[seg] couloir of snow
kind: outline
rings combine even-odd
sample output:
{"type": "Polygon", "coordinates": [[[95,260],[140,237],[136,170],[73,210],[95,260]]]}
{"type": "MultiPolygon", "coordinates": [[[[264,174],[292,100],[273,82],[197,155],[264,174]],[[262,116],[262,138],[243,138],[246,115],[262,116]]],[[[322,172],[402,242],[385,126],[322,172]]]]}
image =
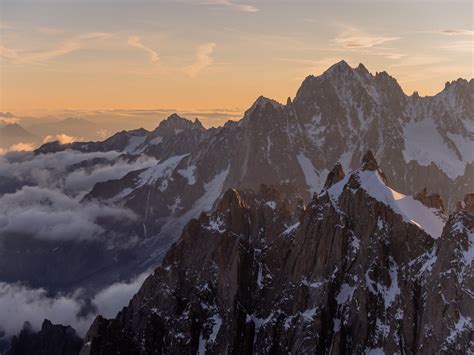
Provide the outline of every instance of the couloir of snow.
{"type": "Polygon", "coordinates": [[[351,175],[357,175],[360,182],[361,188],[365,190],[371,197],[385,204],[402,217],[405,222],[414,224],[431,236],[436,239],[440,237],[445,223],[441,217],[437,214],[437,210],[432,208],[428,208],[419,201],[410,196],[403,195],[387,186],[383,181],[379,173],[375,171],[355,170],[352,174],[348,175],[342,180],[330,188],[328,192],[332,199],[336,204],[351,175]]]}
{"type": "Polygon", "coordinates": [[[328,174],[326,169],[318,173],[311,161],[305,154],[300,152],[296,157],[299,164],[303,172],[307,186],[308,186],[308,191],[312,194],[320,191],[324,185],[325,176],[328,174]]]}

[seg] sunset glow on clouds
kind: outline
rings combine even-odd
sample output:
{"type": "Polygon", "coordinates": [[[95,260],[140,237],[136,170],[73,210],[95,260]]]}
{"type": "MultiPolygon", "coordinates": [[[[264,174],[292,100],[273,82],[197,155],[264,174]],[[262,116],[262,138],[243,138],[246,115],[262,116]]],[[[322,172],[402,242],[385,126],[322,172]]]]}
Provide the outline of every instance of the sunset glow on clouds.
{"type": "Polygon", "coordinates": [[[120,1],[52,0],[4,0],[1,5],[0,32],[1,94],[0,111],[13,111],[18,114],[33,109],[129,109],[133,108],[220,109],[245,109],[261,94],[282,101],[294,95],[304,77],[310,74],[319,74],[332,64],[344,58],[353,67],[362,61],[371,72],[385,70],[395,77],[408,95],[415,90],[421,94],[432,95],[443,89],[445,81],[473,77],[473,44],[472,1],[339,1],[199,0],[120,1]]]}

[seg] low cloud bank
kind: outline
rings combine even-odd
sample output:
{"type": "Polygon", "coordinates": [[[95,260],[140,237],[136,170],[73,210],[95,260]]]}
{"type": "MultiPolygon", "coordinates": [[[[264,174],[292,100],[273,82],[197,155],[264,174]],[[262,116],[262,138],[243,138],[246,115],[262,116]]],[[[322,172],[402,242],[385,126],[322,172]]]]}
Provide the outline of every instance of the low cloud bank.
{"type": "Polygon", "coordinates": [[[19,284],[12,284],[0,282],[0,317],[1,321],[0,329],[4,330],[7,336],[12,336],[19,333],[25,321],[29,321],[35,330],[39,330],[44,319],[48,319],[55,323],[70,325],[75,328],[80,336],[84,336],[95,317],[100,314],[107,318],[114,317],[123,307],[127,305],[132,296],[136,293],[149,273],[149,272],[140,275],[129,282],[115,283],[103,289],[92,298],[91,303],[96,310],[80,317],[81,312],[86,306],[86,302],[81,296],[81,290],[77,290],[74,294],[63,296],[49,297],[45,289],[32,289],[19,284]]]}
{"type": "MultiPolygon", "coordinates": [[[[129,243],[133,244],[135,240],[132,234],[122,236],[107,229],[106,225],[120,228],[136,218],[133,212],[127,209],[115,206],[109,206],[93,201],[80,203],[82,198],[96,183],[122,177],[131,171],[146,168],[157,164],[156,159],[144,156],[134,161],[119,158],[120,152],[99,152],[85,153],[70,151],[36,155],[32,152],[24,152],[12,151],[0,156],[0,248],[7,248],[7,244],[2,245],[4,241],[18,235],[27,236],[50,244],[68,242],[86,243],[97,240],[104,241],[104,248],[119,246],[126,248],[129,243]]],[[[143,274],[130,281],[114,283],[99,291],[91,299],[90,290],[78,289],[74,293],[52,296],[47,289],[30,287],[16,283],[0,282],[0,335],[4,329],[7,336],[18,334],[25,321],[29,321],[35,329],[39,329],[44,319],[49,319],[54,323],[67,324],[73,326],[82,337],[97,314],[113,318],[139,288],[147,274],[143,274]]],[[[48,254],[38,254],[34,250],[19,254],[17,258],[44,257],[44,262],[48,263],[48,254]]]]}
{"type": "Polygon", "coordinates": [[[6,194],[0,198],[0,237],[13,234],[27,235],[41,240],[70,240],[77,241],[94,239],[105,231],[96,221],[100,219],[106,219],[120,221],[126,219],[133,220],[136,216],[130,211],[125,209],[100,205],[92,203],[81,204],[78,200],[67,196],[59,191],[27,186],[12,194],[6,194]]]}
{"type": "Polygon", "coordinates": [[[141,157],[134,161],[130,162],[123,159],[119,159],[120,153],[115,151],[86,153],[68,150],[51,154],[41,154],[36,156],[31,152],[10,152],[0,157],[0,178],[8,178],[16,181],[22,185],[32,185],[52,189],[58,189],[69,195],[77,195],[83,192],[88,192],[96,183],[123,177],[127,173],[134,170],[144,169],[157,164],[157,159],[145,156],[141,157]],[[72,169],[74,165],[99,159],[104,162],[86,168],[76,167],[72,169]]]}
{"type": "Polygon", "coordinates": [[[143,157],[131,162],[124,159],[118,159],[120,152],[106,152],[84,153],[72,151],[65,151],[52,154],[43,154],[35,156],[32,152],[12,152],[0,157],[0,243],[2,236],[20,234],[43,240],[80,241],[94,239],[105,231],[97,221],[119,221],[134,220],[135,216],[131,211],[120,207],[108,206],[94,202],[80,203],[82,197],[93,188],[96,183],[124,177],[130,171],[142,169],[155,165],[156,159],[148,157],[143,157]],[[83,168],[75,165],[98,159],[101,163],[85,164],[83,168]]]}
{"type": "Polygon", "coordinates": [[[67,144],[72,143],[79,140],[83,140],[76,137],[72,136],[62,133],[63,134],[52,135],[48,135],[43,139],[43,143],[54,142],[52,141],[57,141],[61,144],[67,144]]]}
{"type": "Polygon", "coordinates": [[[34,145],[30,143],[18,143],[6,148],[0,148],[0,155],[4,155],[8,153],[9,152],[15,151],[17,152],[22,151],[20,152],[25,152],[34,150],[34,145]]]}

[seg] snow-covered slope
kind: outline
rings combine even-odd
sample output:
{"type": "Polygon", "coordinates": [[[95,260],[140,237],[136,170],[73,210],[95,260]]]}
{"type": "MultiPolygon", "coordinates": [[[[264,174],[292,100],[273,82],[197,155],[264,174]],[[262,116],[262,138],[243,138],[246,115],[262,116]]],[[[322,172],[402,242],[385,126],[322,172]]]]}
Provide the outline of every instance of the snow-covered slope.
{"type": "Polygon", "coordinates": [[[396,191],[387,186],[380,175],[379,171],[361,170],[359,169],[346,176],[343,180],[332,186],[328,191],[333,201],[337,204],[341,194],[345,188],[351,189],[348,183],[350,179],[355,179],[360,183],[360,187],[366,191],[371,197],[388,206],[395,212],[401,216],[405,222],[413,224],[423,230],[431,236],[436,239],[441,236],[445,222],[439,210],[427,207],[411,196],[407,196],[396,191]]]}

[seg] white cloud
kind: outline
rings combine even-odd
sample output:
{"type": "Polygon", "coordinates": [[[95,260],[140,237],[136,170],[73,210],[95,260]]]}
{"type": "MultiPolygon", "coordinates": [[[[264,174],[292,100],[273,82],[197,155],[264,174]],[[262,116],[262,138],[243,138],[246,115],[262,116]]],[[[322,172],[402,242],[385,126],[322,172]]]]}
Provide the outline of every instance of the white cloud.
{"type": "Polygon", "coordinates": [[[92,159],[97,158],[105,159],[110,161],[118,157],[120,153],[115,151],[107,152],[83,153],[75,151],[63,151],[52,154],[45,154],[35,155],[31,152],[24,153],[12,152],[6,154],[0,157],[0,177],[4,177],[17,180],[23,185],[33,185],[46,188],[55,189],[63,188],[64,180],[69,174],[69,167],[75,164],[92,159]]]}
{"type": "Polygon", "coordinates": [[[196,61],[192,64],[184,68],[184,72],[190,77],[193,78],[197,76],[200,72],[211,65],[214,61],[211,55],[214,51],[216,44],[211,42],[198,46],[196,50],[196,61]]]}
{"type": "Polygon", "coordinates": [[[138,170],[150,167],[155,165],[159,162],[153,158],[143,157],[135,161],[131,162],[119,159],[114,165],[98,165],[92,170],[83,168],[81,169],[77,169],[67,175],[64,179],[63,188],[66,193],[74,196],[79,194],[82,192],[91,190],[96,183],[119,178],[134,170],[138,170]]]}
{"type": "Polygon", "coordinates": [[[80,336],[84,336],[95,317],[99,314],[109,318],[115,316],[123,307],[127,305],[132,296],[136,293],[149,273],[145,272],[129,282],[115,283],[98,292],[92,299],[92,305],[96,308],[94,312],[82,317],[78,316],[85,305],[80,289],[69,295],[59,295],[55,297],[49,297],[45,288],[34,289],[18,284],[11,284],[0,281],[0,317],[2,321],[0,328],[4,330],[8,336],[16,335],[21,329],[25,321],[30,322],[34,330],[39,330],[44,319],[49,319],[55,324],[71,325],[77,331],[80,336]]]}
{"type": "Polygon", "coordinates": [[[17,143],[5,149],[0,148],[0,155],[3,155],[9,152],[16,151],[31,151],[34,149],[34,145],[29,143],[17,143]]]}
{"type": "Polygon", "coordinates": [[[150,48],[144,45],[141,41],[140,37],[136,36],[130,36],[128,39],[127,43],[131,46],[136,48],[141,49],[148,53],[150,57],[150,62],[153,63],[157,63],[160,59],[159,55],[157,52],[150,48]]]}
{"type": "Polygon", "coordinates": [[[473,30],[459,29],[445,29],[440,31],[440,33],[444,35],[455,36],[474,36],[474,32],[473,30]]]}
{"type": "Polygon", "coordinates": [[[80,333],[84,334],[88,326],[93,319],[92,318],[80,319],[76,316],[81,311],[82,304],[73,298],[61,296],[54,298],[48,298],[46,289],[31,289],[21,285],[0,282],[0,315],[2,319],[1,327],[8,336],[16,335],[20,331],[24,322],[28,320],[37,331],[45,318],[51,320],[55,323],[68,324],[73,325],[80,333]]]}
{"type": "Polygon", "coordinates": [[[66,134],[62,133],[54,136],[50,135],[46,136],[43,140],[43,143],[49,143],[47,142],[57,141],[61,144],[67,144],[72,143],[78,140],[76,137],[70,136],[66,134]]]}
{"type": "Polygon", "coordinates": [[[243,12],[254,13],[259,11],[259,9],[253,5],[236,3],[235,1],[227,0],[210,0],[203,2],[203,4],[212,5],[216,5],[229,7],[243,12]]]}
{"type": "Polygon", "coordinates": [[[51,190],[38,187],[26,186],[13,194],[6,194],[0,197],[0,236],[17,235],[24,235],[43,240],[54,241],[52,240],[71,241],[94,240],[100,237],[105,231],[98,221],[107,219],[115,221],[134,220],[136,216],[129,210],[120,208],[101,205],[94,203],[80,203],[78,199],[71,198],[56,190],[51,190]]]}
{"type": "Polygon", "coordinates": [[[107,318],[115,317],[118,312],[125,306],[126,306],[132,297],[139,289],[150,272],[145,272],[133,280],[129,283],[120,282],[112,284],[95,295],[92,302],[98,309],[98,313],[107,318]]]}
{"type": "Polygon", "coordinates": [[[89,191],[96,183],[121,178],[130,171],[146,168],[157,164],[156,159],[145,156],[133,161],[118,159],[120,153],[115,151],[105,152],[82,153],[75,151],[66,150],[52,154],[41,154],[36,156],[31,152],[25,153],[12,152],[0,157],[0,176],[17,181],[21,185],[32,185],[55,190],[59,190],[69,196],[78,196],[89,191]],[[70,166],[97,158],[105,162],[86,168],[77,168],[71,171],[70,166]]]}
{"type": "Polygon", "coordinates": [[[41,51],[34,51],[22,50],[0,46],[0,57],[19,63],[23,63],[38,64],[46,62],[49,60],[56,58],[78,50],[84,47],[86,41],[108,39],[112,34],[99,32],[92,32],[90,33],[85,33],[64,41],[55,48],[41,51]]]}
{"type": "Polygon", "coordinates": [[[337,36],[334,40],[335,43],[341,46],[346,49],[351,49],[353,50],[370,48],[381,44],[386,42],[393,41],[399,39],[399,37],[391,36],[380,36],[368,34],[362,31],[353,28],[344,31],[337,36]]]}

